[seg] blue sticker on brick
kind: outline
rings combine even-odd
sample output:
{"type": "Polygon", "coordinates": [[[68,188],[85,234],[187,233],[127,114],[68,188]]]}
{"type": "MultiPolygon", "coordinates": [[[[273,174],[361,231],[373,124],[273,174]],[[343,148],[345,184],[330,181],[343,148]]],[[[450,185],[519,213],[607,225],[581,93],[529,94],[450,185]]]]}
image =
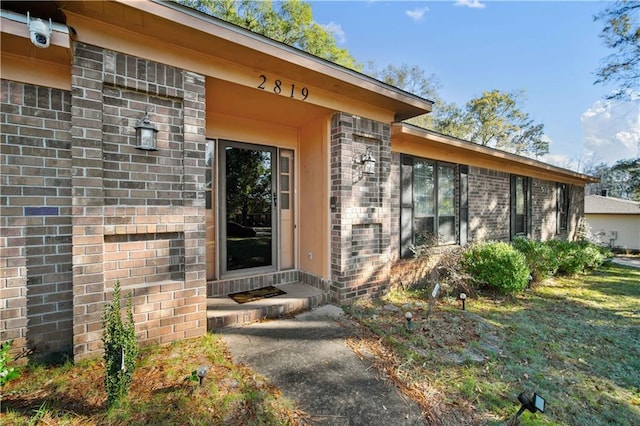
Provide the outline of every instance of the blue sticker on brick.
{"type": "Polygon", "coordinates": [[[59,216],[59,207],[25,207],[24,212],[25,216],[59,216]]]}

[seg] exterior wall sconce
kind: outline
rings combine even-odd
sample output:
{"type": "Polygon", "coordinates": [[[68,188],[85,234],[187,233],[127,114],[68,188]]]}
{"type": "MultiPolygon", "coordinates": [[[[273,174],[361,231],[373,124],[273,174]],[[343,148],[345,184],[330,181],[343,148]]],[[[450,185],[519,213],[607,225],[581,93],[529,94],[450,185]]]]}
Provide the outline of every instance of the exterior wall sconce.
{"type": "Polygon", "coordinates": [[[358,155],[354,155],[353,162],[357,166],[359,174],[358,179],[359,180],[365,175],[375,175],[375,165],[376,161],[373,156],[371,147],[367,147],[366,152],[362,154],[358,155]]]}
{"type": "Polygon", "coordinates": [[[367,147],[366,152],[361,155],[360,161],[363,167],[362,174],[371,175],[375,175],[375,165],[376,161],[373,157],[371,147],[367,147]]]}
{"type": "Polygon", "coordinates": [[[136,148],[142,150],[153,151],[157,150],[156,145],[156,136],[159,130],[149,121],[148,113],[145,109],[145,115],[138,123],[135,127],[136,131],[136,137],[137,143],[136,148]]]}

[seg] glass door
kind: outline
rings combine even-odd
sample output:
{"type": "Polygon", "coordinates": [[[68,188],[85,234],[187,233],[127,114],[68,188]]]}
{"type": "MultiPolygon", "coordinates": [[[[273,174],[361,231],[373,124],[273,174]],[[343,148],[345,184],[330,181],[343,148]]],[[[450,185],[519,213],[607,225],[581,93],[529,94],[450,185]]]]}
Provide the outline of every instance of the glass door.
{"type": "Polygon", "coordinates": [[[222,275],[226,275],[238,271],[254,270],[258,272],[275,270],[277,262],[277,216],[276,212],[277,196],[275,181],[276,175],[276,148],[225,141],[220,141],[219,147],[220,173],[219,179],[220,185],[220,241],[220,263],[222,275]]]}

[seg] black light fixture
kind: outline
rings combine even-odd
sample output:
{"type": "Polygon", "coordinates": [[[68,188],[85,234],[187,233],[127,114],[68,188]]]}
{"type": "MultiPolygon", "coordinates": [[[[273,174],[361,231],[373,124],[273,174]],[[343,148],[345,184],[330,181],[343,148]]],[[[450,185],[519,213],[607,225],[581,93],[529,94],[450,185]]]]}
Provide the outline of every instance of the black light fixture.
{"type": "Polygon", "coordinates": [[[361,163],[363,166],[363,174],[370,175],[375,175],[375,165],[376,161],[373,156],[371,147],[367,147],[366,152],[361,155],[361,163]]]}
{"type": "Polygon", "coordinates": [[[147,110],[145,110],[145,115],[138,123],[135,127],[136,131],[136,137],[137,143],[136,148],[142,150],[153,151],[157,150],[156,145],[156,137],[158,130],[149,119],[147,110]]]}
{"type": "Polygon", "coordinates": [[[354,182],[362,179],[364,175],[375,175],[376,166],[375,165],[376,161],[373,156],[371,147],[367,147],[365,153],[361,154],[355,154],[353,158],[353,162],[357,169],[358,174],[357,179],[354,179],[354,182]]]}
{"type": "Polygon", "coordinates": [[[465,310],[465,304],[467,297],[468,296],[464,293],[460,293],[458,298],[462,301],[462,310],[465,310]]]}
{"type": "Polygon", "coordinates": [[[515,424],[519,416],[526,410],[528,410],[533,413],[538,412],[544,413],[545,409],[545,400],[541,396],[536,393],[534,393],[532,398],[530,398],[523,392],[518,395],[518,399],[521,404],[521,406],[519,410],[511,422],[511,424],[515,424]]]}

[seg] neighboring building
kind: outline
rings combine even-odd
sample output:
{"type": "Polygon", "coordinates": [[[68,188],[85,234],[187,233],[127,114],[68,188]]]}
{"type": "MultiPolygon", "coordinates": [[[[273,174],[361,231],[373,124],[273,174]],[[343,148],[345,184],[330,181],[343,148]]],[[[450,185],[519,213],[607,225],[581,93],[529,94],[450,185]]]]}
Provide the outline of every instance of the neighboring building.
{"type": "Polygon", "coordinates": [[[1,340],[15,339],[16,348],[41,352],[72,351],[76,359],[101,352],[101,314],[117,279],[125,292],[131,291],[137,332],[142,343],[163,342],[204,334],[207,329],[207,297],[296,280],[326,291],[337,305],[384,293],[388,289],[392,265],[410,255],[409,247],[421,233],[439,234],[441,244],[455,245],[483,239],[509,240],[520,234],[539,239],[572,238],[583,212],[584,186],[595,179],[578,173],[442,135],[403,123],[405,119],[430,112],[433,103],[381,82],[173,3],[132,1],[2,2],[0,251],[2,264],[1,340]],[[50,36],[30,30],[27,16],[53,19],[50,36]],[[157,147],[151,138],[136,138],[136,128],[156,127],[157,147]]]}
{"type": "Polygon", "coordinates": [[[612,197],[596,195],[589,195],[585,197],[585,218],[591,229],[591,233],[603,244],[618,249],[632,251],[640,251],[640,203],[633,201],[612,197]]]}

